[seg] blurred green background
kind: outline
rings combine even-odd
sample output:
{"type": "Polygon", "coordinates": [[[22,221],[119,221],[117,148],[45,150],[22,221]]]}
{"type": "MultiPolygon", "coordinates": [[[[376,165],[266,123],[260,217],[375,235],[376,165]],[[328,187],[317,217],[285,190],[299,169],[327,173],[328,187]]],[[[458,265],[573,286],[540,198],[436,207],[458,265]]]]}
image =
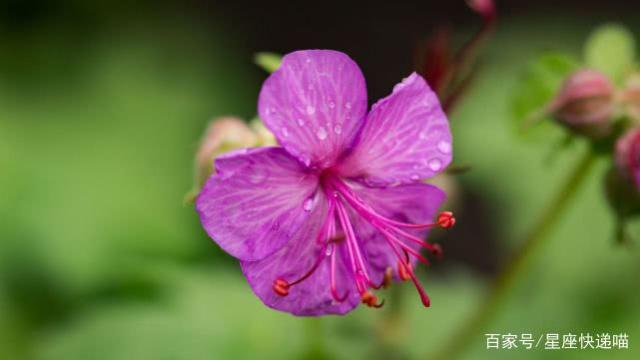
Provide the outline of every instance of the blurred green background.
{"type": "MultiPolygon", "coordinates": [[[[410,283],[395,287],[397,301],[377,312],[362,307],[346,316],[307,320],[268,309],[251,293],[235,261],[221,251],[203,232],[193,209],[181,203],[192,182],[192,158],[202,131],[213,116],[233,114],[248,118],[254,115],[257,92],[266,75],[251,64],[251,53],[262,50],[285,52],[299,48],[326,47],[348,51],[364,69],[372,100],[385,95],[397,81],[412,71],[413,47],[439,19],[467,24],[455,28],[463,40],[478,23],[463,5],[421,4],[418,14],[414,5],[396,5],[392,10],[360,8],[374,19],[359,19],[354,24],[375,23],[348,32],[347,16],[360,10],[353,4],[336,29],[314,29],[315,24],[331,24],[312,8],[286,27],[290,9],[278,14],[276,3],[242,11],[241,6],[198,1],[131,4],[120,2],[3,1],[0,22],[0,359],[153,359],[424,358],[444,344],[466,317],[476,310],[488,282],[538,216],[586,146],[579,142],[560,152],[553,150],[564,134],[553,127],[534,141],[514,134],[510,98],[528,62],[544,50],[557,49],[578,55],[589,30],[612,15],[640,36],[638,20],[630,10],[620,19],[615,11],[572,16],[573,1],[555,13],[552,2],[506,7],[497,32],[482,57],[481,72],[452,118],[456,162],[471,165],[473,170],[459,177],[461,203],[457,209],[459,226],[443,240],[445,259],[421,275],[434,305],[424,310],[410,283]],[[297,34],[295,24],[312,21],[297,34]],[[259,25],[261,9],[271,9],[259,25]],[[406,19],[407,27],[393,32],[406,19]]],[[[640,257],[637,250],[613,245],[613,221],[605,201],[601,183],[608,159],[600,159],[589,179],[486,331],[500,333],[629,333],[630,350],[486,351],[484,333],[478,333],[465,356],[470,358],[640,359],[640,257]]]]}

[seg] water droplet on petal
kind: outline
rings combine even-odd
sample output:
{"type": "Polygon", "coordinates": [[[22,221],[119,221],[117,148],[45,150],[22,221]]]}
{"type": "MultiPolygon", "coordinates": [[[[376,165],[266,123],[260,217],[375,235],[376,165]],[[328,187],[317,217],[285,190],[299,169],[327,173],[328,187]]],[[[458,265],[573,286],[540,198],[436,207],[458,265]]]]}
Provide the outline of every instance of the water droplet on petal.
{"type": "Polygon", "coordinates": [[[331,100],[328,104],[328,107],[332,109],[335,107],[335,103],[332,101],[331,100]]]}
{"type": "Polygon", "coordinates": [[[316,133],[318,139],[320,140],[324,140],[326,139],[328,135],[326,129],[323,127],[319,127],[316,133]]]}
{"type": "Polygon", "coordinates": [[[330,256],[333,252],[333,244],[331,243],[329,243],[326,248],[325,253],[326,256],[330,256]]]}
{"type": "Polygon", "coordinates": [[[451,143],[448,141],[443,140],[439,142],[438,141],[437,147],[440,152],[444,154],[447,154],[451,153],[451,143]]]}
{"type": "Polygon", "coordinates": [[[303,209],[307,212],[311,211],[313,207],[313,200],[314,199],[310,198],[306,200],[305,201],[303,205],[303,209]]]}
{"type": "Polygon", "coordinates": [[[249,181],[254,184],[259,184],[263,182],[267,179],[268,175],[265,171],[261,170],[256,170],[251,174],[249,176],[249,181]]]}
{"type": "Polygon", "coordinates": [[[304,126],[305,123],[303,119],[302,118],[298,118],[297,121],[298,125],[300,126],[304,126]]]}
{"type": "Polygon", "coordinates": [[[420,179],[420,176],[418,174],[414,174],[410,176],[411,180],[416,181],[420,179]]]}
{"type": "Polygon", "coordinates": [[[434,158],[430,160],[428,164],[429,168],[433,171],[438,171],[441,169],[442,165],[442,163],[440,159],[434,158]]]}
{"type": "Polygon", "coordinates": [[[419,134],[419,138],[423,140],[427,138],[428,134],[427,135],[427,131],[421,131],[419,134]]]}
{"type": "Polygon", "coordinates": [[[288,129],[285,127],[283,127],[282,130],[282,136],[284,137],[288,137],[289,135],[288,129]]]}
{"type": "Polygon", "coordinates": [[[334,128],[334,132],[337,134],[341,134],[342,130],[342,127],[339,125],[335,125],[334,128]]]}
{"type": "Polygon", "coordinates": [[[315,108],[313,106],[309,105],[306,108],[306,110],[307,114],[312,115],[315,113],[315,108]]]}
{"type": "Polygon", "coordinates": [[[352,105],[351,106],[351,102],[347,101],[345,104],[345,108],[350,109],[351,109],[352,105]]]}

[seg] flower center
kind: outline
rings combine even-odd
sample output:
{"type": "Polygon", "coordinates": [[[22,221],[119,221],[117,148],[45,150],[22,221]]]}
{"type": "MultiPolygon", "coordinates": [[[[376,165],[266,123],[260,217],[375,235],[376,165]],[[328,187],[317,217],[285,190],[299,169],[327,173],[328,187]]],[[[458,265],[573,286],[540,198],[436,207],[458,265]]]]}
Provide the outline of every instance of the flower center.
{"type": "Polygon", "coordinates": [[[431,302],[415,274],[410,260],[411,256],[428,266],[428,260],[406,242],[414,242],[437,256],[442,256],[442,250],[438,244],[431,244],[410,233],[408,229],[422,229],[435,227],[450,228],[456,223],[452,212],[441,212],[435,223],[421,224],[404,223],[383,216],[356,195],[349,185],[333,174],[322,175],[322,187],[328,199],[328,210],[316,240],[321,247],[316,260],[308,271],[295,280],[288,281],[281,277],[274,280],[272,287],[274,292],[280,296],[288,296],[291,287],[301,283],[312,275],[326,259],[329,259],[330,275],[328,286],[333,299],[339,303],[345,301],[349,295],[348,289],[341,295],[337,285],[337,257],[340,250],[348,260],[349,274],[359,294],[362,303],[370,307],[380,308],[385,301],[378,303],[378,298],[371,290],[390,285],[394,270],[389,266],[381,283],[377,284],[372,281],[371,273],[350,219],[348,209],[352,210],[380,233],[397,258],[396,273],[400,280],[412,280],[424,305],[428,307],[431,302]],[[338,234],[339,223],[342,234],[338,234]]]}

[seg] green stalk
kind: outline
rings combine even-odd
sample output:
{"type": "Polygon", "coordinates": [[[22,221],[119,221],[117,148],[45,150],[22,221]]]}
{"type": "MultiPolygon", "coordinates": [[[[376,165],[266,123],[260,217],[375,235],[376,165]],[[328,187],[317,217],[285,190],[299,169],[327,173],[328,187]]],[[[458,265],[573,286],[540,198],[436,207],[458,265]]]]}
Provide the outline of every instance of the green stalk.
{"type": "Polygon", "coordinates": [[[449,360],[459,358],[476,337],[483,335],[487,324],[506,299],[516,283],[518,278],[523,272],[538,248],[546,239],[556,225],[581,186],[588,177],[589,172],[595,163],[596,156],[590,148],[555,195],[549,205],[542,214],[539,220],[527,234],[520,248],[516,250],[514,254],[501,272],[495,279],[485,299],[476,313],[454,334],[446,345],[434,358],[449,360]]]}
{"type": "Polygon", "coordinates": [[[299,358],[306,360],[323,360],[330,359],[330,357],[326,350],[326,347],[324,341],[325,336],[323,327],[322,318],[318,317],[311,317],[309,318],[303,319],[304,323],[304,334],[305,348],[299,358]]]}

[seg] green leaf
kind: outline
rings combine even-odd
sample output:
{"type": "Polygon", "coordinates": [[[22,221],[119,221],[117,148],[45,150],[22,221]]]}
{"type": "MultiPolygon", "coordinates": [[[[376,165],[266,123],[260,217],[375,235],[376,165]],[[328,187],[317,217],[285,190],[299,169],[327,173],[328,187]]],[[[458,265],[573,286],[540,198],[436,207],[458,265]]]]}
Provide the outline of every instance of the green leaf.
{"type": "Polygon", "coordinates": [[[254,58],[254,62],[260,67],[268,73],[272,73],[278,69],[282,61],[282,56],[278,54],[269,52],[260,52],[255,54],[254,58]]]}
{"type": "Polygon", "coordinates": [[[591,34],[585,44],[584,51],[585,62],[588,66],[601,71],[612,78],[615,81],[620,81],[625,72],[633,65],[635,57],[635,42],[632,34],[628,29],[621,25],[617,24],[607,24],[597,27],[591,34]]]}
{"type": "Polygon", "coordinates": [[[579,67],[578,62],[569,56],[559,53],[547,53],[542,55],[533,62],[528,65],[524,71],[519,82],[514,90],[511,105],[513,117],[516,121],[516,129],[520,132],[530,130],[534,124],[542,123],[547,116],[545,112],[545,108],[555,95],[559,89],[565,78],[579,67]]]}

